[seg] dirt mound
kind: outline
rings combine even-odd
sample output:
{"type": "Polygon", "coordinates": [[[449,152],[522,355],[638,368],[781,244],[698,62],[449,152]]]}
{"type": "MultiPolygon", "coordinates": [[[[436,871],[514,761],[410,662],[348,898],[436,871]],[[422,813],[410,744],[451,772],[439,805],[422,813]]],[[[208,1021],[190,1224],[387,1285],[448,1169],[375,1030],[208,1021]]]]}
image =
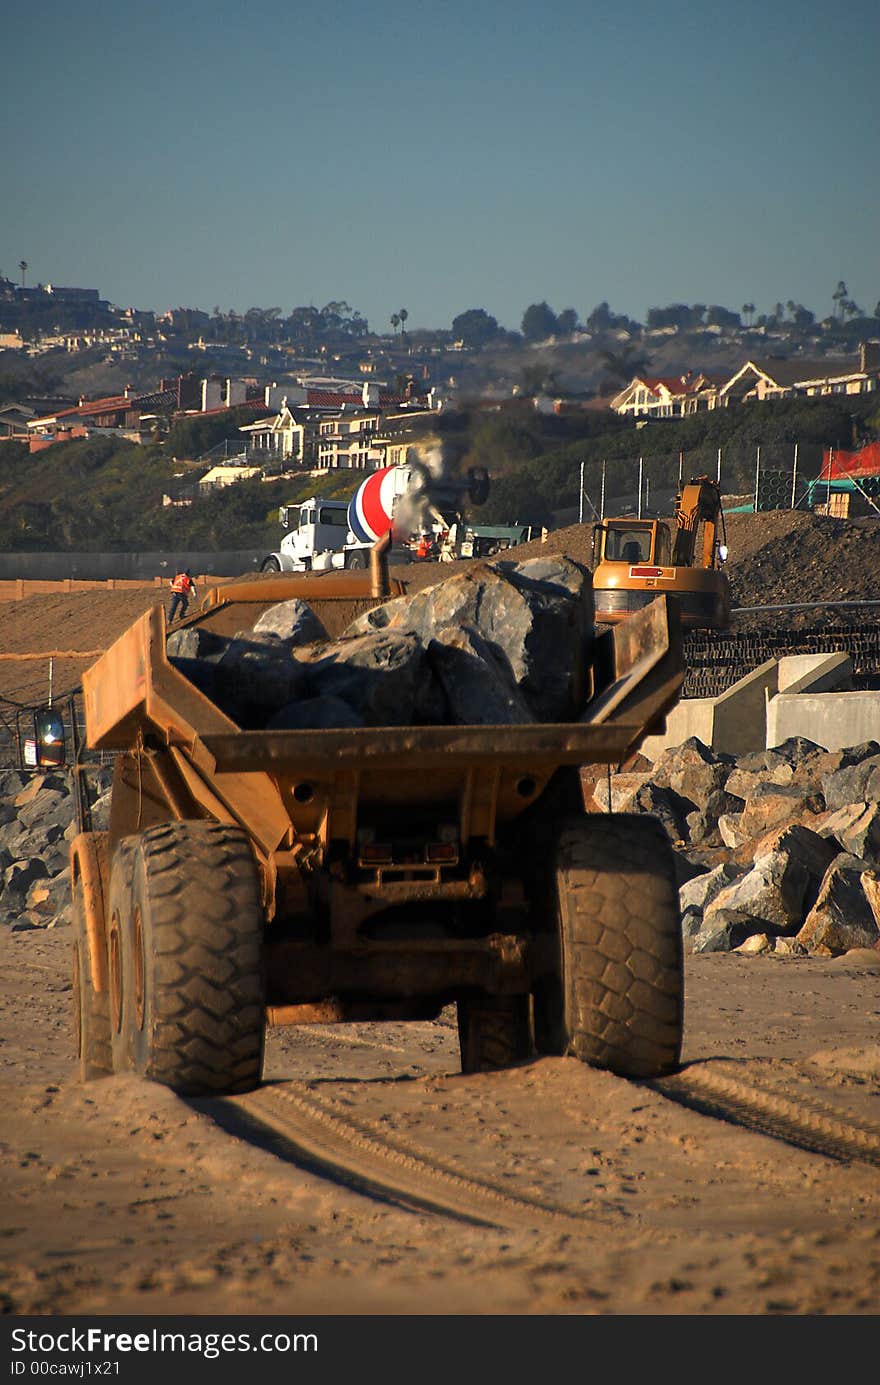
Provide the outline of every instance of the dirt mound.
{"type": "MultiPolygon", "coordinates": [[[[880,600],[880,524],[874,517],[846,520],[796,511],[773,511],[756,514],[737,514],[726,517],[725,526],[729,555],[726,569],[731,582],[734,608],[782,604],[810,603],[806,612],[766,612],[736,619],[737,626],[771,624],[778,629],[781,625],[872,624],[880,621],[880,605],[862,610],[819,610],[822,602],[880,600]]],[[[516,549],[517,560],[558,553],[590,566],[592,524],[577,524],[550,533],[543,544],[539,539],[516,549]]]]}

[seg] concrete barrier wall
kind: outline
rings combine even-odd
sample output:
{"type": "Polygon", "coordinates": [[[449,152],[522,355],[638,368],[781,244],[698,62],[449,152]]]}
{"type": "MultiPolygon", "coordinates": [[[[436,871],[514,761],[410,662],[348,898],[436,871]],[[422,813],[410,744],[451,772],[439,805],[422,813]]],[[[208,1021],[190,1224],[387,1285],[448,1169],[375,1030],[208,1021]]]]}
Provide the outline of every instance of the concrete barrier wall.
{"type": "Polygon", "coordinates": [[[666,748],[675,747],[693,735],[715,752],[737,755],[778,745],[790,736],[799,735],[831,749],[858,744],[871,738],[880,741],[880,692],[833,692],[827,690],[849,681],[853,661],[845,654],[837,652],[770,660],[744,677],[718,698],[691,698],[681,700],[668,716],[665,733],[645,739],[641,753],[655,761],[666,748]]]}
{"type": "Polygon", "coordinates": [[[207,573],[232,577],[259,570],[261,561],[266,555],[266,550],[251,550],[204,552],[182,550],[169,552],[69,553],[50,552],[40,553],[0,553],[0,580],[105,580],[113,578],[123,580],[151,580],[156,577],[169,578],[186,566],[194,573],[207,573]]]}
{"type": "Polygon", "coordinates": [[[767,709],[767,748],[778,745],[790,737],[801,736],[829,750],[841,749],[872,740],[880,742],[880,693],[869,691],[781,694],[769,701],[767,709]]]}
{"type": "Polygon", "coordinates": [[[693,735],[706,745],[711,747],[713,740],[714,706],[716,701],[710,698],[700,699],[681,700],[666,717],[666,729],[663,733],[646,737],[640,752],[650,760],[655,761],[666,748],[679,745],[693,735]]]}

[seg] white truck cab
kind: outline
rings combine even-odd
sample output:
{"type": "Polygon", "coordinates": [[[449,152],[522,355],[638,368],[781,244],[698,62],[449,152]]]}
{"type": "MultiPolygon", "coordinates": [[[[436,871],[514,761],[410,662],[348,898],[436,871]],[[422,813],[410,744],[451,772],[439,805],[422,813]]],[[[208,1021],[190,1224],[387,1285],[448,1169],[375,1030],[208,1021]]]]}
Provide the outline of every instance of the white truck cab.
{"type": "Polygon", "coordinates": [[[348,501],[323,500],[314,496],[297,504],[281,506],[279,510],[279,520],[283,528],[287,530],[278,550],[264,558],[261,571],[305,571],[343,565],[343,552],[352,542],[348,521],[348,501]]]}

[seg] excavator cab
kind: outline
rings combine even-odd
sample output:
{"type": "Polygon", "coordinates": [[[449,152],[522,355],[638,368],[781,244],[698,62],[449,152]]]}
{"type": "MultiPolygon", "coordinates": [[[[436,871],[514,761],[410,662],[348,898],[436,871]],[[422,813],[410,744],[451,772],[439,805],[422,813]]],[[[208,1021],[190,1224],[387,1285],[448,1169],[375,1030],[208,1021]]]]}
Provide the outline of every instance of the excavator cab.
{"type": "Polygon", "coordinates": [[[695,477],[678,493],[673,520],[622,518],[608,519],[593,527],[593,582],[597,620],[613,625],[644,606],[664,591],[677,597],[683,628],[726,628],[730,622],[730,594],[727,576],[720,570],[728,551],[721,541],[724,531],[720,492],[716,483],[707,477],[695,477]]]}

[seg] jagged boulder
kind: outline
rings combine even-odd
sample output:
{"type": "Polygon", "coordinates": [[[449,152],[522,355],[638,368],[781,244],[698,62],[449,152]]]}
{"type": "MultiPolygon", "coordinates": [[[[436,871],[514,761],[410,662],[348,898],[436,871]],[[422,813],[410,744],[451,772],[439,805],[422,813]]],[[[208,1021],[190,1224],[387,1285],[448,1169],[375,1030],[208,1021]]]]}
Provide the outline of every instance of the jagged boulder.
{"type": "Polygon", "coordinates": [[[689,839],[692,845],[710,847],[717,846],[723,843],[719,823],[722,818],[733,817],[740,818],[744,805],[743,800],[721,788],[710,793],[702,806],[697,808],[687,816],[686,823],[689,839]]]}
{"type": "Polygon", "coordinates": [[[755,932],[755,922],[751,916],[743,914],[731,909],[713,909],[704,919],[702,929],[692,938],[692,951],[696,953],[717,952],[732,952],[755,932]]]}
{"type": "Polygon", "coordinates": [[[826,808],[832,810],[843,808],[853,803],[865,803],[880,798],[880,753],[873,753],[865,757],[846,764],[826,777],[821,784],[826,808]]]}
{"type": "Polygon", "coordinates": [[[752,867],[720,891],[704,912],[704,929],[710,925],[713,914],[724,910],[731,911],[760,923],[761,927],[750,930],[780,933],[794,932],[802,923],[804,916],[804,903],[809,882],[809,873],[805,865],[790,852],[776,850],[758,858],[752,867]]]}
{"type": "Polygon", "coordinates": [[[308,604],[300,598],[294,598],[269,607],[254,623],[253,630],[257,635],[272,635],[292,646],[298,646],[321,640],[328,640],[328,634],[323,624],[308,604]]]}
{"type": "Polygon", "coordinates": [[[446,713],[444,720],[456,724],[527,724],[535,720],[529,706],[506,665],[497,659],[476,628],[468,624],[442,629],[428,647],[428,661],[445,697],[446,713]]]}
{"type": "Polygon", "coordinates": [[[821,796],[811,793],[802,787],[759,782],[747,799],[737,829],[741,839],[758,838],[774,828],[799,821],[824,811],[825,803],[821,796]]]}
{"type": "Polygon", "coordinates": [[[853,803],[821,816],[817,821],[817,830],[821,836],[834,839],[846,853],[866,860],[873,864],[880,863],[880,803],[853,803]]]}
{"type": "Polygon", "coordinates": [[[870,876],[872,892],[877,876],[863,859],[842,852],[832,862],[823,879],[817,899],[796,936],[799,943],[811,954],[837,955],[857,947],[874,947],[880,943],[880,929],[871,903],[865,892],[863,881],[866,874],[870,876]]]}
{"type": "Polygon", "coordinates": [[[293,649],[291,661],[301,679],[299,695],[305,698],[334,697],[342,700],[369,726],[401,726],[419,724],[419,701],[423,687],[432,677],[422,642],[413,632],[390,628],[372,633],[293,649]]]}
{"type": "Polygon", "coordinates": [[[467,625],[475,629],[501,665],[508,669],[536,719],[547,722],[568,721],[581,713],[586,693],[585,677],[594,618],[590,572],[571,561],[560,557],[552,565],[552,581],[544,559],[536,570],[532,564],[501,564],[475,563],[464,572],[406,598],[398,598],[352,623],[345,634],[360,634],[365,628],[414,633],[426,648],[444,631],[467,625]]]}

